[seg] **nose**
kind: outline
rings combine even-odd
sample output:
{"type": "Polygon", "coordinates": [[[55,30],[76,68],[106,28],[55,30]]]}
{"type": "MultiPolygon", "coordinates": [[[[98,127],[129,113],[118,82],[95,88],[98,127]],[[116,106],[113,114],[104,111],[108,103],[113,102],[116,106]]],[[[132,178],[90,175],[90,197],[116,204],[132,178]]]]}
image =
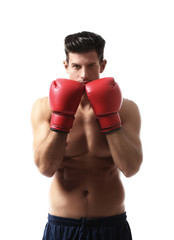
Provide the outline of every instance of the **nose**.
{"type": "Polygon", "coordinates": [[[84,80],[88,80],[88,72],[86,68],[82,68],[81,70],[81,74],[79,75],[81,75],[81,79],[84,80]]]}

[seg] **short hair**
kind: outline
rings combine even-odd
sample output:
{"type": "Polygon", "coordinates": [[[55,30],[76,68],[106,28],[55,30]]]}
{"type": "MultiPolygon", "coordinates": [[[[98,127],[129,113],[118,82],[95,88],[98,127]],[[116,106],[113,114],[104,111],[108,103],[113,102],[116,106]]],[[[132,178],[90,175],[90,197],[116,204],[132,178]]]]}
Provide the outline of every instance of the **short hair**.
{"type": "Polygon", "coordinates": [[[101,36],[92,32],[82,31],[84,32],[80,32],[66,36],[64,43],[65,49],[66,59],[67,63],[69,60],[69,53],[83,53],[88,52],[94,50],[96,51],[100,62],[102,62],[104,57],[104,53],[105,41],[101,36]]]}

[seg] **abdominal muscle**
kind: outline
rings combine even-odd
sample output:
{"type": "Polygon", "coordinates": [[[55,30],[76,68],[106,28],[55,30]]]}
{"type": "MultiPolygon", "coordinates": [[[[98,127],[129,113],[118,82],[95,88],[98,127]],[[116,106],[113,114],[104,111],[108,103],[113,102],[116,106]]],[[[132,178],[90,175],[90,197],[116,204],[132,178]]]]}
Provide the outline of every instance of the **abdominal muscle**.
{"type": "Polygon", "coordinates": [[[111,216],[123,213],[125,211],[124,206],[124,189],[120,179],[120,173],[113,160],[105,136],[101,132],[94,116],[93,110],[91,109],[87,112],[83,111],[79,108],[77,111],[73,125],[73,127],[68,135],[66,145],[64,158],[60,167],[54,176],[51,184],[49,196],[50,204],[49,213],[56,216],[74,218],[78,218],[85,217],[90,218],[111,216]]]}
{"type": "Polygon", "coordinates": [[[115,166],[112,159],[90,159],[93,166],[87,166],[86,161],[86,156],[84,159],[74,158],[65,158],[63,162],[62,167],[56,173],[53,178],[49,193],[50,203],[49,213],[53,215],[63,217],[78,218],[85,217],[90,218],[111,216],[123,213],[125,211],[124,206],[124,191],[123,186],[120,180],[119,174],[119,170],[115,166]]]}

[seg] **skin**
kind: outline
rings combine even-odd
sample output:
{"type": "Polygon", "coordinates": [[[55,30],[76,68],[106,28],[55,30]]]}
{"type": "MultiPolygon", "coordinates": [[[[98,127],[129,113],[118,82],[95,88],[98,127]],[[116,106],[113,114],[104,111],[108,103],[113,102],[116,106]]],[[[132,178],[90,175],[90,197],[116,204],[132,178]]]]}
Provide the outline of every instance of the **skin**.
{"type": "MultiPolygon", "coordinates": [[[[123,99],[122,107],[119,112],[122,123],[122,128],[107,134],[101,132],[97,123],[93,110],[85,93],[84,93],[76,113],[72,129],[69,134],[51,131],[49,126],[52,112],[49,103],[48,97],[44,97],[35,101],[32,108],[31,119],[33,131],[33,150],[35,163],[41,173],[48,177],[52,177],[49,196],[50,202],[49,213],[56,216],[75,218],[87,217],[88,218],[112,216],[125,212],[124,200],[125,196],[123,184],[120,179],[120,171],[127,177],[130,177],[137,173],[142,162],[142,149],[140,137],[140,130],[141,120],[138,107],[134,102],[127,99],[123,99]]],[[[86,84],[86,83],[100,78],[100,74],[104,71],[107,61],[99,62],[97,54],[94,50],[90,52],[78,54],[76,53],[69,53],[69,62],[64,61],[64,65],[70,80],[75,80],[86,84]]]]}

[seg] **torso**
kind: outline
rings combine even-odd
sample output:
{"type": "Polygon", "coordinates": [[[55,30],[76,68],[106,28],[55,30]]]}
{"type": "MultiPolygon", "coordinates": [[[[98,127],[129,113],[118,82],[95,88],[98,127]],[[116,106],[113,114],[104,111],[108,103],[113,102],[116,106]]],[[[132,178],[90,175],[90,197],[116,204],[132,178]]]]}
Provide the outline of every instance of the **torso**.
{"type": "MultiPolygon", "coordinates": [[[[84,110],[80,107],[79,107],[76,113],[73,127],[67,137],[64,159],[61,166],[55,174],[52,181],[49,194],[50,204],[49,213],[56,216],[76,218],[85,217],[91,218],[96,217],[103,217],[115,215],[123,213],[125,211],[124,204],[124,189],[120,179],[120,173],[115,164],[112,158],[106,138],[104,134],[100,130],[92,109],[84,110]]],[[[51,118],[51,112],[49,108],[50,114],[51,118]]],[[[46,101],[48,102],[48,97],[46,101]]]]}

